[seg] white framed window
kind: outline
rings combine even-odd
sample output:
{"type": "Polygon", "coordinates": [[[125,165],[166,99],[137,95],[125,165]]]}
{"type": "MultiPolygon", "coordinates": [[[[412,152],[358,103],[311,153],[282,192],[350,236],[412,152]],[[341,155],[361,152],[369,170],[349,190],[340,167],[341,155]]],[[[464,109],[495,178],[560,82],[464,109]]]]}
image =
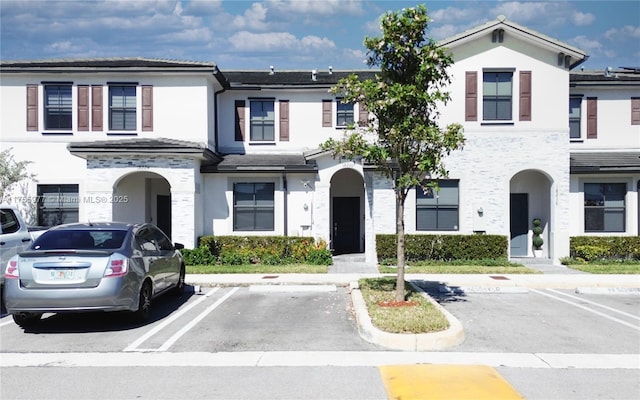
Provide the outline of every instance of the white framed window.
{"type": "Polygon", "coordinates": [[[250,100],[250,141],[275,141],[275,121],[274,100],[250,100]]]}
{"type": "Polygon", "coordinates": [[[421,231],[454,231],[459,229],[459,180],[439,180],[438,183],[439,190],[432,189],[424,191],[421,187],[416,187],[416,230],[421,231]]]}
{"type": "Polygon", "coordinates": [[[275,222],[275,183],[271,182],[238,182],[233,184],[233,231],[273,231],[275,222]]]}
{"type": "Polygon", "coordinates": [[[483,71],[483,121],[511,121],[513,109],[513,71],[483,71]]]}
{"type": "Polygon", "coordinates": [[[584,218],[585,232],[625,232],[625,217],[626,213],[625,202],[627,187],[626,183],[584,183],[584,218]]]}

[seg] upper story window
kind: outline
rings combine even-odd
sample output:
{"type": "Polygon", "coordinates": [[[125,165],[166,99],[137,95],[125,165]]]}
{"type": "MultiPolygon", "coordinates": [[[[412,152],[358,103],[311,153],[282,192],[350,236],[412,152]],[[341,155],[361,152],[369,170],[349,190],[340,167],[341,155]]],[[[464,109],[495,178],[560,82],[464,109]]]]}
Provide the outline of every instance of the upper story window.
{"type": "Polygon", "coordinates": [[[348,126],[354,124],[354,107],[353,103],[343,103],[341,99],[337,99],[337,105],[336,122],[337,126],[348,126]]]}
{"type": "Polygon", "coordinates": [[[622,183],[584,183],[584,216],[585,232],[625,232],[625,206],[626,184],[622,183]]]}
{"type": "Polygon", "coordinates": [[[45,116],[44,121],[46,130],[72,130],[72,84],[46,84],[44,87],[44,94],[45,98],[44,111],[45,116]]]}
{"type": "Polygon", "coordinates": [[[489,71],[483,72],[483,120],[488,121],[508,121],[512,120],[512,100],[513,72],[489,71]]]}
{"type": "Polygon", "coordinates": [[[251,100],[250,105],[250,141],[275,141],[275,123],[274,100],[251,100]]]}
{"type": "Polygon", "coordinates": [[[270,231],[274,230],[274,183],[235,183],[233,186],[233,227],[234,231],[270,231]]]}
{"type": "Polygon", "coordinates": [[[132,85],[109,85],[109,130],[124,130],[128,131],[137,129],[136,110],[137,106],[136,97],[136,86],[132,85]]]}
{"type": "Polygon", "coordinates": [[[459,184],[458,180],[440,180],[438,183],[439,190],[432,189],[425,191],[421,187],[416,187],[416,230],[435,230],[450,231],[459,229],[459,188],[459,184]]]}
{"type": "Polygon", "coordinates": [[[569,108],[569,119],[570,135],[570,139],[581,139],[581,109],[582,97],[572,96],[574,97],[570,97],[569,108]]]}

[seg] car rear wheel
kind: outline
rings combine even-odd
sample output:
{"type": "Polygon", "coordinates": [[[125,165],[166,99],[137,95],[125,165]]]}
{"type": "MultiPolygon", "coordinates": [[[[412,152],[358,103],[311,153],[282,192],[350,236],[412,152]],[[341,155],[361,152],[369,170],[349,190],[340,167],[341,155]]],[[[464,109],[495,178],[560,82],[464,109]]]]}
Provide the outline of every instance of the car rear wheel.
{"type": "Polygon", "coordinates": [[[38,313],[21,312],[12,315],[14,322],[18,325],[24,328],[25,327],[33,326],[35,324],[41,319],[42,314],[38,313]]]}
{"type": "Polygon", "coordinates": [[[183,264],[180,269],[180,272],[178,281],[172,292],[175,296],[181,296],[185,291],[185,273],[186,275],[185,267],[183,264]]]}
{"type": "Polygon", "coordinates": [[[139,297],[139,305],[138,310],[134,312],[134,317],[137,321],[141,322],[145,322],[149,320],[151,315],[151,309],[152,291],[151,286],[149,282],[145,282],[142,286],[139,297]]]}

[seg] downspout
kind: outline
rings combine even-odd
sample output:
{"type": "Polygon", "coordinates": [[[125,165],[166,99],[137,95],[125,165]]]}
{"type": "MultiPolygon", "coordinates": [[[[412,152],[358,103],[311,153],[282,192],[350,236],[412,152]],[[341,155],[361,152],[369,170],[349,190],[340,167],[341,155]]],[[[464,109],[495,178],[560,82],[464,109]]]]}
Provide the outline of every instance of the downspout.
{"type": "Polygon", "coordinates": [[[287,177],[285,172],[284,171],[282,176],[283,180],[283,188],[284,202],[283,200],[284,208],[284,216],[283,220],[284,226],[284,237],[288,236],[288,202],[287,177]]]}

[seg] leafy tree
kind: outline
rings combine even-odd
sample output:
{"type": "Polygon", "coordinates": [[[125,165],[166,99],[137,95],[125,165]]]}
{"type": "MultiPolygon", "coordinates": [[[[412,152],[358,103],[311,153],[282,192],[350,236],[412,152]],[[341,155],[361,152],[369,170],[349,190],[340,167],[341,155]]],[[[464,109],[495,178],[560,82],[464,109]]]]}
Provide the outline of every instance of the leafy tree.
{"type": "Polygon", "coordinates": [[[334,156],[340,155],[352,159],[361,156],[366,162],[376,166],[388,178],[392,181],[395,194],[397,235],[397,279],[395,299],[402,302],[405,295],[404,268],[405,264],[404,227],[404,206],[409,190],[414,187],[421,187],[425,190],[437,190],[437,181],[428,180],[446,177],[448,173],[441,161],[454,150],[462,148],[464,143],[463,130],[461,124],[450,124],[443,130],[437,123],[439,116],[438,107],[447,103],[450,99],[449,93],[444,90],[451,80],[446,69],[453,63],[450,53],[433,40],[425,37],[429,19],[425,5],[414,7],[384,14],[381,19],[382,37],[365,37],[364,44],[368,51],[367,64],[371,67],[380,67],[374,79],[361,80],[354,74],[339,81],[332,89],[333,93],[342,96],[345,103],[358,103],[367,109],[373,118],[350,128],[340,140],[330,139],[321,145],[323,149],[331,151],[334,156]]]}
{"type": "Polygon", "coordinates": [[[25,179],[33,179],[34,175],[27,172],[27,165],[31,163],[30,161],[16,161],[11,153],[11,149],[7,149],[0,151],[0,202],[4,202],[8,196],[13,185],[25,179]]]}

